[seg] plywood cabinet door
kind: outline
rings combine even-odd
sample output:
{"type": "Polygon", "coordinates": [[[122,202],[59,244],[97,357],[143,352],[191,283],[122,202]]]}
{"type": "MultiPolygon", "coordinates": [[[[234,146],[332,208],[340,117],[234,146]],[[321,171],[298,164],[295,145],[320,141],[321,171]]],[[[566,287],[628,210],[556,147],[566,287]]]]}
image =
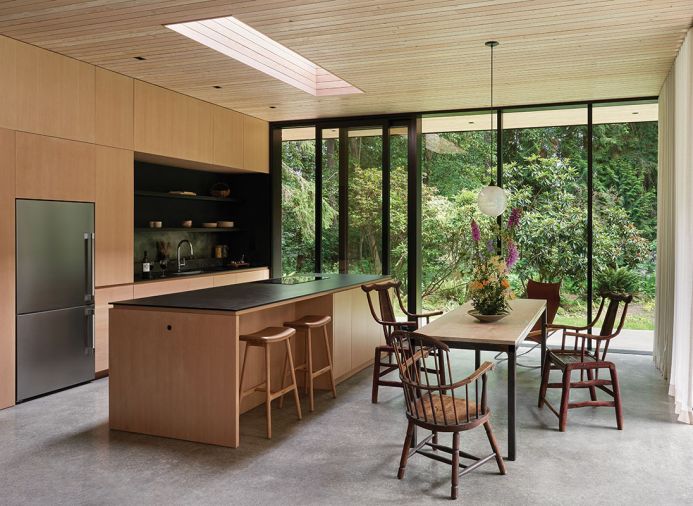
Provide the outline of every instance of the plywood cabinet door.
{"type": "Polygon", "coordinates": [[[267,279],[269,278],[269,269],[258,269],[258,270],[235,272],[224,274],[215,275],[213,278],[214,287],[245,283],[267,279]]]}
{"type": "Polygon", "coordinates": [[[95,74],[95,142],[98,144],[129,149],[133,148],[133,131],[134,83],[132,78],[96,67],[95,74]]]}
{"type": "Polygon", "coordinates": [[[96,286],[104,286],[133,283],[134,252],[133,213],[134,208],[133,151],[102,146],[95,146],[96,195],[95,278],[96,286]]]}
{"type": "Polygon", "coordinates": [[[249,171],[265,173],[269,173],[269,124],[265,121],[249,116],[244,116],[243,155],[244,160],[243,164],[243,168],[249,171]]]}
{"type": "Polygon", "coordinates": [[[333,321],[332,325],[333,333],[333,357],[334,377],[339,378],[351,371],[352,339],[352,299],[357,295],[353,289],[346,291],[338,292],[333,295],[333,321]]]}
{"type": "Polygon", "coordinates": [[[95,107],[95,66],[26,44],[18,44],[16,48],[16,71],[17,89],[17,130],[94,143],[95,107]]]}
{"type": "Polygon", "coordinates": [[[0,409],[13,405],[15,401],[15,131],[0,129],[0,285],[0,409]]]}
{"type": "Polygon", "coordinates": [[[16,188],[17,198],[95,202],[95,145],[22,132],[16,132],[16,188]]]}
{"type": "Polygon", "coordinates": [[[0,128],[16,129],[17,115],[17,92],[16,69],[17,47],[20,43],[12,39],[6,37],[0,36],[0,62],[2,62],[2,72],[0,72],[0,128]]]}
{"type": "Polygon", "coordinates": [[[128,285],[105,288],[99,288],[95,292],[95,373],[102,373],[109,369],[108,355],[109,341],[109,310],[112,306],[112,302],[133,299],[133,285],[128,285]]]}
{"type": "Polygon", "coordinates": [[[134,285],[134,298],[140,298],[182,292],[213,287],[213,276],[203,276],[184,279],[179,279],[171,280],[140,283],[134,285]]]}
{"type": "Polygon", "coordinates": [[[213,163],[219,165],[235,168],[243,168],[243,141],[244,135],[243,120],[244,116],[237,112],[214,105],[213,120],[213,163]]]}

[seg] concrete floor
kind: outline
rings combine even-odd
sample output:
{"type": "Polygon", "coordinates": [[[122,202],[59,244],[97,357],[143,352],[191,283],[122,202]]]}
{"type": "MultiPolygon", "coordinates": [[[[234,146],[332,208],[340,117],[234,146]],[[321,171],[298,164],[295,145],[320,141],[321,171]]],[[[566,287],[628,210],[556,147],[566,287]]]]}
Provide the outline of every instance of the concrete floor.
{"type": "MultiPolygon", "coordinates": [[[[241,417],[241,447],[236,450],[107,430],[107,378],[39,399],[0,412],[0,504],[393,504],[397,503],[420,504],[445,501],[449,496],[449,466],[414,455],[401,482],[395,478],[406,423],[399,390],[383,388],[379,405],[370,404],[370,371],[365,371],[339,386],[337,401],[323,393],[317,398],[317,411],[296,422],[291,402],[282,410],[274,409],[274,440],[265,440],[263,409],[257,409],[241,417]]],[[[460,501],[469,504],[691,504],[693,500],[693,427],[675,423],[665,383],[652,366],[651,356],[613,355],[620,373],[624,403],[625,431],[616,431],[613,411],[609,408],[586,408],[571,411],[566,434],[557,432],[557,420],[549,411],[536,409],[539,370],[518,369],[519,460],[508,463],[508,476],[499,476],[493,461],[460,480],[460,501]]],[[[501,363],[492,374],[489,385],[496,434],[505,450],[505,363],[501,363]]],[[[488,448],[482,428],[461,435],[463,447],[471,453],[486,454],[488,448]]],[[[459,378],[471,371],[471,352],[454,352],[459,378]]],[[[538,353],[532,352],[523,361],[538,362],[538,353]]]]}

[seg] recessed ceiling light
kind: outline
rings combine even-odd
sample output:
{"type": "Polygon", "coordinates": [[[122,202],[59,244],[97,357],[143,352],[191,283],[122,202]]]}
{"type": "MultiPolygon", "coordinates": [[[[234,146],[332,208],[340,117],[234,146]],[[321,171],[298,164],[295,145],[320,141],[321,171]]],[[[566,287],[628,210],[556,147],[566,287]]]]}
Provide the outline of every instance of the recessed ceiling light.
{"type": "Polygon", "coordinates": [[[638,113],[640,112],[636,111],[631,113],[634,115],[640,114],[638,113]]]}
{"type": "Polygon", "coordinates": [[[142,60],[146,60],[146,58],[141,56],[135,56],[134,59],[142,61],[142,60]]]}
{"type": "Polygon", "coordinates": [[[221,53],[315,96],[339,95],[361,93],[362,91],[291,50],[235,18],[231,16],[218,18],[165,25],[166,27],[221,53]]]}
{"type": "Polygon", "coordinates": [[[213,88],[217,89],[221,89],[222,87],[218,85],[214,85],[213,88]]]}
{"type": "Polygon", "coordinates": [[[467,122],[470,124],[474,124],[476,122],[472,121],[467,122]]]}
{"type": "Polygon", "coordinates": [[[276,106],[272,105],[268,107],[271,109],[276,109],[276,106]]]}

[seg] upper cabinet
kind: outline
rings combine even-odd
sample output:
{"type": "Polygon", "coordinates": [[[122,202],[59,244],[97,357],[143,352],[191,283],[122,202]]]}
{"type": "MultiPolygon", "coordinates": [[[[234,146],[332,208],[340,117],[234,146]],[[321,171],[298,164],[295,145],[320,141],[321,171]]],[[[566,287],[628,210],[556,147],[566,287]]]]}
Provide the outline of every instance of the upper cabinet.
{"type": "Polygon", "coordinates": [[[14,50],[16,82],[22,84],[16,86],[16,130],[93,143],[95,139],[94,133],[95,103],[95,67],[83,62],[25,44],[17,44],[14,50]]]}
{"type": "Polygon", "coordinates": [[[243,141],[244,135],[244,115],[235,111],[221,107],[215,106],[214,111],[213,134],[214,132],[213,153],[213,163],[219,165],[237,168],[242,168],[244,159],[243,141]]]}
{"type": "Polygon", "coordinates": [[[137,152],[193,162],[201,162],[217,167],[267,173],[269,166],[269,124],[261,120],[140,81],[134,80],[134,150],[137,152]]]}
{"type": "Polygon", "coordinates": [[[23,198],[91,202],[95,202],[95,146],[92,144],[21,132],[16,132],[16,198],[23,198]]]}
{"type": "Polygon", "coordinates": [[[212,145],[213,105],[157,86],[135,80],[134,91],[134,151],[200,162],[212,162],[212,145]]]}
{"type": "Polygon", "coordinates": [[[2,62],[2,68],[0,72],[0,127],[10,129],[16,129],[17,111],[17,92],[16,67],[17,47],[20,43],[12,39],[0,36],[0,62],[2,62]]]}
{"type": "Polygon", "coordinates": [[[133,134],[134,122],[133,118],[134,98],[134,79],[100,68],[95,68],[95,140],[96,144],[127,149],[133,149],[133,134]]]}
{"type": "Polygon", "coordinates": [[[269,173],[269,124],[262,120],[248,116],[244,116],[244,135],[243,142],[244,164],[243,169],[255,172],[269,173]]]}

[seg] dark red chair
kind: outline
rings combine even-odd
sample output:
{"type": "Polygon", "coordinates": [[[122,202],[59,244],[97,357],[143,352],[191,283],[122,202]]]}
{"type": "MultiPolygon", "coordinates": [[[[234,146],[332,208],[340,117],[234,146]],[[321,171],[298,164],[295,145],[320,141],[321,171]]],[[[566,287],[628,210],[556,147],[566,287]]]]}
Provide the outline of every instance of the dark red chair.
{"type": "MultiPolygon", "coordinates": [[[[547,324],[552,324],[554,320],[560,305],[560,296],[561,282],[555,283],[538,282],[530,279],[527,281],[526,294],[526,298],[530,299],[545,300],[547,303],[547,324]]],[[[539,319],[525,339],[537,343],[541,343],[541,319],[539,319]]]]}
{"type": "Polygon", "coordinates": [[[612,294],[604,294],[596,316],[590,324],[585,326],[552,325],[551,327],[562,332],[561,349],[547,350],[545,359],[539,396],[538,407],[542,408],[545,403],[559,419],[559,431],[565,431],[567,423],[568,409],[592,406],[598,407],[603,406],[615,408],[618,429],[622,430],[623,426],[622,407],[617,373],[615,364],[605,360],[610,341],[621,332],[626,318],[628,306],[632,299],[632,295],[612,294]],[[562,390],[561,404],[558,412],[546,399],[547,388],[558,388],[562,390]],[[570,388],[588,388],[590,393],[590,401],[570,402],[570,388]],[[563,380],[559,383],[550,383],[549,378],[551,370],[561,370],[563,380]],[[596,326],[603,312],[607,300],[608,304],[599,334],[593,334],[587,331],[596,326]],[[607,393],[614,400],[598,400],[597,389],[607,393]],[[599,372],[604,369],[608,370],[610,375],[609,379],[599,379],[599,372]],[[575,370],[580,371],[580,380],[573,382],[571,375],[575,370]],[[572,347],[566,344],[566,337],[574,337],[574,343],[572,347]],[[614,330],[621,304],[623,306],[617,328],[614,330]],[[594,351],[588,349],[594,341],[594,351]]]}
{"type": "Polygon", "coordinates": [[[397,330],[407,330],[412,331],[418,329],[418,318],[425,318],[428,324],[430,317],[440,315],[442,311],[420,314],[409,313],[405,308],[400,293],[401,282],[392,280],[362,285],[362,289],[366,294],[371,313],[376,322],[382,326],[386,345],[376,346],[373,370],[372,402],[377,403],[379,386],[402,387],[401,382],[380,379],[386,375],[398,369],[392,358],[393,349],[391,339],[393,332],[397,330]],[[394,292],[401,310],[411,321],[397,321],[391,299],[390,290],[394,292]],[[377,292],[379,315],[376,311],[370,292],[377,292]],[[383,354],[388,357],[384,360],[383,354]]]}

